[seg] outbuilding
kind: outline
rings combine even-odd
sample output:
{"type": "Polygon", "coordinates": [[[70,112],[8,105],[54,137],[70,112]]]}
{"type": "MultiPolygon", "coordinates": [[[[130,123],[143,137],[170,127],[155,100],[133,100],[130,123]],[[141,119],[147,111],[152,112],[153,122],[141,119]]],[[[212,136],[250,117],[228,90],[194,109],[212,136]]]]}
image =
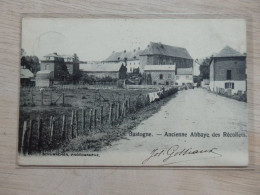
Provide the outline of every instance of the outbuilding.
{"type": "Polygon", "coordinates": [[[210,90],[218,93],[227,92],[232,94],[240,92],[246,92],[247,89],[246,84],[246,55],[239,52],[229,46],[224,47],[220,52],[215,55],[211,57],[210,64],[210,90]]]}
{"type": "Polygon", "coordinates": [[[144,75],[143,75],[145,83],[149,85],[149,84],[156,85],[174,85],[175,83],[175,69],[176,65],[146,65],[144,68],[144,75]]]}
{"type": "Polygon", "coordinates": [[[81,65],[81,69],[83,77],[86,76],[92,76],[96,78],[102,79],[103,78],[109,77],[113,79],[125,79],[126,77],[127,68],[125,67],[123,63],[119,62],[120,63],[107,63],[91,64],[87,64],[81,65]]]}

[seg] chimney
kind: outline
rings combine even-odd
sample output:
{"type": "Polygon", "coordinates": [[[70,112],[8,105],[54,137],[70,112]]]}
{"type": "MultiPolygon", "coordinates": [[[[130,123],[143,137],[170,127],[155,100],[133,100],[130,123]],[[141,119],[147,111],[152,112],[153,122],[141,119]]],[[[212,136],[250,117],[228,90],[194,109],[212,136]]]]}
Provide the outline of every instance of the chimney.
{"type": "Polygon", "coordinates": [[[126,50],[124,50],[124,53],[126,53],[126,50]]]}
{"type": "Polygon", "coordinates": [[[52,54],[58,55],[57,52],[55,52],[52,54]]]}

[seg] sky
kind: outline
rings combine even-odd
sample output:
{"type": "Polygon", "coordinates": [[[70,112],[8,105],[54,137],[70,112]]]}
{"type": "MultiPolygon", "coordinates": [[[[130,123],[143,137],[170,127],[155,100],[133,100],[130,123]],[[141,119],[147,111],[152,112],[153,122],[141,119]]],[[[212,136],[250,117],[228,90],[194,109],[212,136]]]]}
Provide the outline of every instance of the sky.
{"type": "Polygon", "coordinates": [[[241,19],[96,19],[76,18],[72,19],[58,18],[24,18],[22,22],[22,43],[21,47],[25,50],[26,55],[37,55],[41,60],[43,56],[55,52],[62,54],[71,55],[76,53],[81,61],[101,61],[107,58],[114,51],[132,50],[138,48],[145,49],[150,42],[157,42],[178,47],[183,47],[187,49],[193,59],[197,59],[204,58],[218,52],[227,45],[242,53],[246,52],[246,25],[245,20],[241,19]]]}

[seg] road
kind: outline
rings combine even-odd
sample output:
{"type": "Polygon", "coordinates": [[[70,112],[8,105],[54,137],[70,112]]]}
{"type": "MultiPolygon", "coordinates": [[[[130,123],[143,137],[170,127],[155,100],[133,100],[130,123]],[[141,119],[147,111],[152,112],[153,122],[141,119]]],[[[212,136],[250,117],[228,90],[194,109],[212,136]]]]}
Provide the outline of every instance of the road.
{"type": "Polygon", "coordinates": [[[100,153],[101,159],[101,164],[137,165],[165,165],[186,166],[197,165],[202,166],[207,165],[216,166],[220,165],[223,166],[234,165],[241,166],[247,164],[247,137],[223,137],[223,132],[233,133],[235,132],[247,134],[247,103],[241,102],[231,99],[213,94],[203,89],[190,90],[180,91],[177,96],[172,99],[166,104],[155,114],[143,122],[134,129],[131,133],[151,133],[151,136],[144,137],[140,136],[128,136],[124,139],[114,143],[112,146],[106,148],[100,153]],[[205,150],[205,153],[190,155],[177,155],[167,161],[163,161],[169,154],[169,147],[171,151],[179,152],[182,150],[189,149],[189,151],[200,150],[205,150]],[[166,131],[168,133],[187,133],[187,137],[179,137],[165,136],[166,131]],[[192,132],[199,133],[208,133],[209,137],[194,137],[190,136],[192,132]],[[153,154],[157,157],[151,157],[147,162],[142,162],[153,154]],[[219,134],[221,137],[214,137],[213,134],[219,134]],[[150,153],[155,149],[157,153],[150,153]],[[160,151],[164,151],[160,155],[158,154],[160,151]],[[214,152],[211,151],[213,148],[214,152]]]}

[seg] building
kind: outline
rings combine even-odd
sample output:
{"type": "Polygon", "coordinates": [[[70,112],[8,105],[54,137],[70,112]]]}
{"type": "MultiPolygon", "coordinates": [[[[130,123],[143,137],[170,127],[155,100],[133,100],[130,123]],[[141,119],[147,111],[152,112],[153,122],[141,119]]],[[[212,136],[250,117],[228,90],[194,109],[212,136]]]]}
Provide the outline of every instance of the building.
{"type": "Polygon", "coordinates": [[[72,55],[62,55],[63,58],[69,74],[73,77],[78,75],[79,73],[79,66],[80,62],[79,59],[76,54],[72,55]]]}
{"type": "Polygon", "coordinates": [[[181,68],[177,69],[176,79],[175,83],[176,81],[175,85],[185,85],[187,83],[193,83],[193,68],[191,67],[189,68],[181,68]]]}
{"type": "Polygon", "coordinates": [[[119,62],[117,63],[111,63],[107,64],[102,63],[98,64],[85,64],[80,67],[82,67],[81,72],[82,70],[82,76],[91,76],[99,79],[109,77],[113,79],[125,79],[126,77],[126,72],[127,70],[123,63],[119,62]]]}
{"type": "Polygon", "coordinates": [[[43,71],[38,71],[36,75],[36,86],[43,87],[48,87],[53,85],[54,73],[53,71],[47,70],[41,70],[43,71]]]}
{"type": "Polygon", "coordinates": [[[221,92],[225,91],[227,92],[231,91],[231,94],[238,93],[238,91],[244,92],[247,90],[246,83],[246,55],[240,53],[232,48],[228,46],[224,47],[220,52],[215,55],[211,57],[210,64],[210,90],[216,92],[221,92]]]}
{"type": "Polygon", "coordinates": [[[174,85],[175,83],[175,65],[146,65],[144,68],[144,72],[143,77],[145,81],[146,84],[159,85],[174,85]]]}
{"type": "Polygon", "coordinates": [[[145,66],[150,65],[174,65],[175,63],[177,70],[181,68],[192,68],[193,66],[193,59],[185,48],[183,48],[167,45],[161,43],[157,43],[151,42],[147,47],[141,54],[140,52],[140,72],[143,73],[145,66]]]}
{"type": "Polygon", "coordinates": [[[21,86],[33,86],[34,84],[35,83],[31,80],[34,78],[34,74],[28,69],[24,68],[21,68],[20,76],[20,80],[21,86]]]}
{"type": "Polygon", "coordinates": [[[68,75],[67,67],[66,66],[64,60],[64,58],[56,53],[52,53],[52,54],[47,55],[42,58],[44,58],[41,62],[41,71],[48,70],[52,71],[53,73],[53,79],[56,81],[62,81],[66,79],[68,75]]]}
{"type": "Polygon", "coordinates": [[[131,51],[127,51],[125,50],[121,52],[113,52],[108,58],[103,61],[105,63],[114,63],[121,62],[125,64],[126,64],[127,69],[127,73],[139,73],[140,65],[140,53],[143,51],[139,49],[141,48],[136,49],[138,50],[135,49],[131,51]]]}

